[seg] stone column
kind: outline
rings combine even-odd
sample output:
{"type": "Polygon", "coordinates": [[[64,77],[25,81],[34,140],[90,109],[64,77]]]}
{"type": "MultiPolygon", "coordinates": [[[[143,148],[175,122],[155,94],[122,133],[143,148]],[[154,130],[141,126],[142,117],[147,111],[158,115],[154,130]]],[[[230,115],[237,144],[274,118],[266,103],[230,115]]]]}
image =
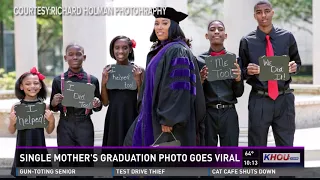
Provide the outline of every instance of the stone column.
{"type": "Polygon", "coordinates": [[[224,0],[224,23],[226,27],[226,33],[228,33],[228,37],[225,42],[225,45],[228,50],[234,53],[238,54],[239,45],[240,41],[241,38],[246,35],[257,27],[257,23],[255,19],[254,18],[254,5],[259,1],[257,0],[244,0],[240,1],[224,0]]]}
{"type": "MultiPolygon", "coordinates": [[[[77,16],[63,16],[63,53],[66,47],[69,43],[76,43],[84,47],[84,51],[87,56],[87,58],[83,65],[85,71],[98,78],[101,87],[101,76],[103,67],[106,65],[107,53],[107,38],[106,40],[107,31],[106,16],[86,16],[82,13],[81,15],[77,16]]],[[[62,0],[62,7],[77,7],[83,10],[85,6],[86,7],[105,7],[109,1],[107,0],[96,0],[92,1],[84,0],[62,0]]],[[[100,112],[94,112],[92,116],[92,121],[93,121],[96,134],[95,138],[100,140],[100,141],[95,140],[95,145],[100,146],[102,145],[101,142],[101,136],[103,132],[104,126],[105,117],[107,108],[104,107],[100,112]]],[[[64,69],[67,70],[68,66],[64,61],[64,69]]]]}
{"type": "MultiPolygon", "coordinates": [[[[246,35],[250,32],[256,29],[257,23],[254,18],[254,6],[259,0],[244,0],[240,1],[228,0],[224,0],[224,23],[226,27],[226,32],[228,33],[228,37],[225,42],[225,46],[229,51],[234,53],[238,55],[240,41],[242,37],[246,35]]],[[[248,121],[248,103],[249,93],[252,87],[245,83],[245,91],[242,97],[237,100],[239,101],[236,106],[239,118],[240,131],[240,135],[239,144],[242,145],[246,145],[248,140],[247,141],[248,121]]]]}
{"type": "Polygon", "coordinates": [[[320,40],[320,32],[319,34],[320,26],[320,11],[318,11],[320,7],[320,2],[315,0],[313,0],[313,12],[313,53],[313,84],[316,85],[320,85],[320,70],[319,72],[320,66],[320,62],[319,57],[320,59],[320,54],[319,50],[320,46],[319,42],[320,40]]]}
{"type": "MultiPolygon", "coordinates": [[[[18,15],[14,16],[15,49],[15,66],[17,78],[23,73],[28,71],[34,66],[38,68],[38,63],[37,32],[37,28],[36,15],[32,16],[32,15],[21,14],[23,15],[18,15]]],[[[14,0],[14,7],[36,7],[36,0],[14,0]]]]}

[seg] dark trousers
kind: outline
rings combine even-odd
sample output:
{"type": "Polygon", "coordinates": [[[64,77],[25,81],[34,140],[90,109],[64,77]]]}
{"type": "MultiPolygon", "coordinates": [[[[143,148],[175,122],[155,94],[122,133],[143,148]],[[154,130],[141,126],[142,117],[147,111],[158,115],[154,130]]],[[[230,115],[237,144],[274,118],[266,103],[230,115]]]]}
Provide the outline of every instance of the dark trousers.
{"type": "MultiPolygon", "coordinates": [[[[69,153],[74,154],[78,153],[80,154],[87,153],[94,154],[93,149],[60,149],[64,146],[94,146],[94,127],[90,116],[65,116],[61,117],[57,128],[57,143],[59,147],[58,154],[64,154],[69,153]]],[[[93,167],[94,164],[91,159],[91,162],[60,162],[58,167],[93,167]]]]}
{"type": "Polygon", "coordinates": [[[276,146],[293,146],[294,137],[295,129],[295,98],[294,93],[280,94],[276,100],[272,100],[272,99],[265,95],[260,95],[253,91],[251,91],[249,98],[249,102],[248,106],[249,112],[249,125],[248,142],[248,146],[267,146],[268,131],[270,126],[272,127],[273,133],[275,140],[276,146]]]}
{"type": "Polygon", "coordinates": [[[207,107],[206,123],[205,136],[206,146],[217,146],[218,142],[218,134],[219,136],[220,146],[238,146],[239,138],[239,126],[238,115],[236,110],[235,107],[231,108],[215,109],[217,108],[211,107],[207,107]]]}

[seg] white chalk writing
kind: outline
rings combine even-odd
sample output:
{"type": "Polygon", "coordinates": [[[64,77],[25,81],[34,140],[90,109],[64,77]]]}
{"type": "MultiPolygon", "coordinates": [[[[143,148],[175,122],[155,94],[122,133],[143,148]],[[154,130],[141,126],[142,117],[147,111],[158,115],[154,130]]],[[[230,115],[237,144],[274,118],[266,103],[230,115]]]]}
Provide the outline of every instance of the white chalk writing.
{"type": "Polygon", "coordinates": [[[45,119],[43,114],[41,114],[37,117],[31,117],[31,115],[26,116],[28,117],[23,117],[17,116],[18,122],[21,126],[33,125],[31,126],[38,124],[45,124],[45,119]]]}
{"type": "Polygon", "coordinates": [[[286,78],[286,76],[283,70],[283,67],[279,67],[272,65],[272,61],[268,59],[263,59],[263,65],[265,66],[269,66],[270,68],[270,72],[274,74],[274,78],[272,79],[277,80],[285,80],[286,78]]]}
{"type": "Polygon", "coordinates": [[[36,112],[38,110],[35,110],[33,111],[32,108],[33,107],[36,105],[27,105],[24,107],[29,108],[29,111],[26,112],[30,112],[36,112]]]}
{"type": "Polygon", "coordinates": [[[228,66],[227,61],[227,60],[222,59],[224,58],[218,58],[216,59],[215,60],[215,64],[217,68],[220,67],[227,67],[228,66]]]}
{"type": "Polygon", "coordinates": [[[77,100],[77,99],[81,100],[85,100],[85,94],[74,93],[73,98],[77,100]]]}
{"type": "Polygon", "coordinates": [[[87,103],[85,102],[80,101],[79,103],[80,103],[81,108],[87,108],[91,107],[92,102],[87,103]]]}
{"type": "Polygon", "coordinates": [[[73,84],[69,84],[69,89],[66,90],[70,91],[74,91],[74,90],[70,88],[74,86],[73,84]]]}
{"type": "Polygon", "coordinates": [[[125,83],[125,87],[126,89],[130,89],[134,88],[134,82],[129,83],[125,82],[123,83],[125,83]]]}
{"type": "Polygon", "coordinates": [[[110,68],[109,73],[115,73],[117,71],[113,70],[116,68],[114,66],[110,68]]]}
{"type": "Polygon", "coordinates": [[[268,60],[269,59],[264,59],[263,62],[264,66],[272,66],[272,61],[268,60]]]}
{"type": "Polygon", "coordinates": [[[219,78],[230,78],[228,77],[233,78],[234,76],[234,75],[231,68],[227,69],[229,70],[223,71],[223,69],[213,70],[212,70],[215,74],[216,72],[216,76],[219,80],[219,78]]]}
{"type": "Polygon", "coordinates": [[[113,80],[120,81],[125,81],[130,80],[130,74],[129,74],[125,76],[121,76],[121,74],[116,75],[112,74],[112,76],[113,80]]]}

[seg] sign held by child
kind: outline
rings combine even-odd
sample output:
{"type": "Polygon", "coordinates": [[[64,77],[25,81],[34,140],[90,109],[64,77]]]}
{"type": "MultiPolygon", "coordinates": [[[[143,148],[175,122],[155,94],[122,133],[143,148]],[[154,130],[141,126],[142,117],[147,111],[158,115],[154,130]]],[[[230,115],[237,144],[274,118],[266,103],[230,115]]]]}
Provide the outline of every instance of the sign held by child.
{"type": "Polygon", "coordinates": [[[288,56],[273,56],[269,57],[265,56],[263,56],[259,58],[260,71],[259,78],[261,81],[276,80],[282,80],[287,81],[290,79],[289,68],[288,64],[289,64],[290,57],[288,56]]]}
{"type": "Polygon", "coordinates": [[[66,81],[64,85],[63,95],[64,97],[62,101],[62,105],[68,107],[84,108],[88,109],[92,109],[93,107],[93,102],[95,89],[96,87],[92,84],[79,83],[79,82],[66,81]]]}
{"type": "Polygon", "coordinates": [[[21,104],[15,105],[15,110],[17,119],[16,128],[18,130],[28,129],[41,128],[46,128],[48,125],[48,121],[44,118],[46,106],[44,103],[37,103],[35,104],[21,104]]]}
{"type": "Polygon", "coordinates": [[[205,59],[206,65],[208,68],[208,81],[212,81],[230,79],[235,79],[237,76],[233,74],[232,69],[236,69],[236,67],[234,64],[236,61],[236,56],[233,54],[224,54],[226,55],[214,56],[209,56],[205,59]]]}
{"type": "Polygon", "coordinates": [[[124,89],[135,90],[137,89],[137,85],[135,80],[133,77],[133,68],[132,66],[120,65],[111,65],[111,68],[109,74],[109,79],[107,84],[107,88],[110,89],[124,89]]]}

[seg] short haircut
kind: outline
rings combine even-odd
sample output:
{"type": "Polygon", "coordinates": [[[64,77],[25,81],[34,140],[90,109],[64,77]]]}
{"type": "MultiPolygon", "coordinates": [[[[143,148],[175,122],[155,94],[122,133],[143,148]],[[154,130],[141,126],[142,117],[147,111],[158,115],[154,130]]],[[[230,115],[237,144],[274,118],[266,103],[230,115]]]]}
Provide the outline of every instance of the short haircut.
{"type": "Polygon", "coordinates": [[[225,31],[225,26],[223,22],[220,20],[213,20],[209,22],[208,27],[208,31],[212,23],[217,22],[221,23],[224,28],[225,31]]]}
{"type": "Polygon", "coordinates": [[[129,53],[128,60],[132,62],[134,61],[134,55],[133,46],[132,48],[133,44],[132,41],[126,36],[117,36],[111,41],[109,49],[110,53],[110,56],[114,59],[116,60],[114,53],[114,45],[117,40],[122,39],[127,40],[129,47],[133,50],[129,53]]]}
{"type": "Polygon", "coordinates": [[[75,46],[80,47],[81,50],[84,54],[84,48],[80,45],[75,43],[71,43],[69,44],[68,44],[65,50],[65,53],[67,53],[68,49],[75,46]]]}
{"type": "MultiPolygon", "coordinates": [[[[25,72],[27,73],[22,74],[17,80],[15,84],[15,96],[19,99],[21,100],[25,98],[26,95],[24,91],[20,89],[20,85],[21,85],[24,79],[25,78],[30,75],[35,75],[29,72],[25,72]]],[[[45,84],[42,79],[41,81],[39,78],[39,82],[41,83],[41,88],[38,94],[37,95],[38,98],[45,100],[47,96],[47,88],[45,84]]]]}
{"type": "Polygon", "coordinates": [[[272,4],[267,0],[261,0],[257,2],[254,7],[254,12],[256,10],[257,6],[262,5],[266,5],[264,4],[268,5],[272,10],[272,4]]]}

